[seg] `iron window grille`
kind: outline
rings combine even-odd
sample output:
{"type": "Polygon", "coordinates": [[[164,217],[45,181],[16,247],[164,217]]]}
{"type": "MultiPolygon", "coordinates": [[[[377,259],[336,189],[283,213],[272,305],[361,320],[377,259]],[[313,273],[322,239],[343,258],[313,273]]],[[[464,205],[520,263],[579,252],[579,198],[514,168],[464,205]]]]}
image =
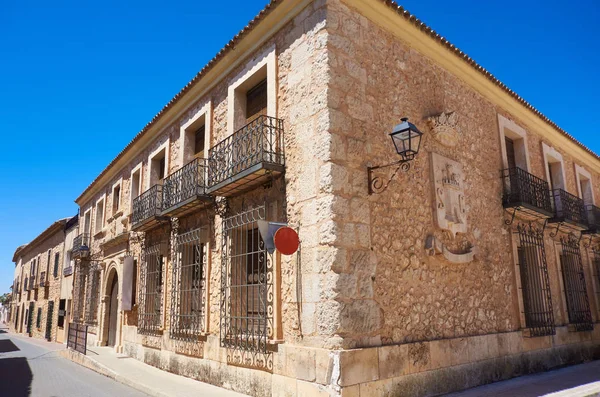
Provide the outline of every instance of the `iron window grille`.
{"type": "Polygon", "coordinates": [[[580,249],[579,240],[570,235],[561,237],[561,244],[562,252],[560,256],[561,266],[569,323],[574,327],[576,331],[588,331],[593,330],[593,325],[590,307],[580,249]]]}
{"type": "Polygon", "coordinates": [[[162,329],[163,301],[163,287],[164,279],[163,274],[165,262],[165,254],[168,249],[168,242],[160,242],[143,249],[142,258],[142,265],[140,269],[140,294],[138,316],[138,332],[141,334],[154,335],[159,333],[162,329]]]}
{"type": "Polygon", "coordinates": [[[196,158],[166,178],[163,184],[163,201],[162,206],[163,210],[167,210],[179,204],[205,194],[205,186],[206,160],[201,158],[196,158]]]}
{"type": "Polygon", "coordinates": [[[85,289],[87,281],[88,271],[88,266],[89,266],[86,262],[82,262],[79,266],[76,266],[74,281],[73,292],[73,318],[75,322],[83,322],[84,317],[85,301],[85,289]]]}
{"type": "MultiPolygon", "coordinates": [[[[593,248],[592,249],[592,263],[593,271],[595,276],[595,280],[597,284],[597,290],[599,295],[600,293],[600,246],[597,247],[593,248]]],[[[600,312],[600,307],[598,309],[600,312]]]]}
{"type": "Polygon", "coordinates": [[[261,115],[228,137],[217,144],[209,150],[208,169],[208,186],[211,187],[223,182],[261,163],[269,163],[281,166],[285,165],[283,120],[267,116],[261,115]]]}
{"type": "Polygon", "coordinates": [[[153,186],[133,200],[132,223],[133,225],[141,223],[148,219],[152,218],[154,216],[160,216],[162,209],[162,194],[163,186],[158,184],[153,186]]]}
{"type": "Polygon", "coordinates": [[[529,173],[517,167],[502,170],[502,177],[504,181],[503,203],[504,207],[523,207],[537,212],[541,212],[551,216],[553,213],[552,203],[550,195],[548,182],[529,173]]]}
{"type": "Polygon", "coordinates": [[[97,263],[91,263],[88,268],[89,273],[87,278],[86,295],[85,322],[89,325],[96,325],[98,321],[98,314],[100,286],[100,269],[97,263]]]}
{"type": "Polygon", "coordinates": [[[51,341],[52,337],[52,324],[54,305],[54,301],[49,301],[48,304],[48,309],[47,314],[46,325],[45,336],[46,340],[51,341]]]}
{"type": "Polygon", "coordinates": [[[519,238],[518,254],[525,322],[531,336],[555,335],[555,329],[553,308],[545,250],[543,230],[530,225],[518,225],[517,230],[519,238]]]}
{"type": "Polygon", "coordinates": [[[179,235],[176,239],[175,257],[173,263],[171,297],[171,325],[170,338],[192,341],[197,339],[205,330],[206,273],[207,261],[206,228],[199,228],[179,235]]]}
{"type": "Polygon", "coordinates": [[[268,342],[274,336],[273,319],[273,258],[267,251],[259,232],[257,221],[265,219],[265,205],[223,219],[221,301],[221,346],[239,351],[228,356],[229,361],[240,365],[261,366],[268,366],[270,362],[256,353],[266,354],[268,342]]]}
{"type": "Polygon", "coordinates": [[[33,319],[34,303],[32,302],[30,302],[29,307],[27,318],[26,330],[28,334],[31,334],[32,330],[33,323],[33,319]]]}
{"type": "Polygon", "coordinates": [[[552,191],[556,221],[565,221],[584,226],[587,225],[587,215],[585,205],[583,200],[561,189],[556,189],[552,191]]]}
{"type": "Polygon", "coordinates": [[[42,312],[42,308],[40,307],[38,307],[37,311],[36,324],[36,328],[40,329],[41,328],[42,312]]]}

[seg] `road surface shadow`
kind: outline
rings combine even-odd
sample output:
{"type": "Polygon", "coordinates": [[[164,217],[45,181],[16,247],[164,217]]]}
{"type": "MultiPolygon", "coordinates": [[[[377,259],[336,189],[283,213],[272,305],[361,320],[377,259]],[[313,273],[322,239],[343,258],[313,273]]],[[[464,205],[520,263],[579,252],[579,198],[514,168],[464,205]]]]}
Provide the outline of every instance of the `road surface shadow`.
{"type": "Polygon", "coordinates": [[[24,357],[16,357],[14,358],[10,358],[0,359],[0,381],[1,395],[15,397],[28,397],[30,394],[33,375],[26,358],[24,357]]]}
{"type": "Polygon", "coordinates": [[[10,352],[19,351],[20,349],[9,339],[4,339],[0,340],[0,353],[6,353],[10,352]]]}

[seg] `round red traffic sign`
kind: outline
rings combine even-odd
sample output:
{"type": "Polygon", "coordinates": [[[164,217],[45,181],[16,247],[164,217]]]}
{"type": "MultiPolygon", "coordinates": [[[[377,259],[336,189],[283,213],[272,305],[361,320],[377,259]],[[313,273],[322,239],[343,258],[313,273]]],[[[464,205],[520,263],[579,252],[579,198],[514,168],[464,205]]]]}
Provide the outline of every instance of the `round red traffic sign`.
{"type": "Polygon", "coordinates": [[[290,227],[284,226],[277,230],[274,236],[274,243],[277,250],[281,253],[285,255],[292,255],[298,250],[300,241],[299,242],[299,237],[296,231],[290,227]]]}

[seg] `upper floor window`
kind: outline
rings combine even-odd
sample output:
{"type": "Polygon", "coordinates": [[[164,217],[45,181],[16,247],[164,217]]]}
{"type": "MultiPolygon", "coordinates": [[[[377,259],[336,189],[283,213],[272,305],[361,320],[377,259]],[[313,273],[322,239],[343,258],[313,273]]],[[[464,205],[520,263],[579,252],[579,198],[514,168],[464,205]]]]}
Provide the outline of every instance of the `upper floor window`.
{"type": "Polygon", "coordinates": [[[84,229],[83,233],[91,234],[91,209],[89,209],[85,212],[84,216],[84,220],[83,225],[84,225],[84,229]]]}
{"type": "Polygon", "coordinates": [[[561,154],[553,148],[543,143],[542,146],[543,152],[543,156],[546,166],[546,179],[550,186],[551,190],[559,189],[566,190],[566,180],[565,175],[563,158],[561,154]]]}
{"type": "Polygon", "coordinates": [[[267,115],[271,117],[277,117],[276,107],[277,101],[276,94],[276,52],[274,46],[267,49],[249,62],[245,69],[241,71],[239,75],[234,78],[232,83],[228,89],[228,135],[232,134],[258,117],[262,115],[267,115]]]}
{"type": "Polygon", "coordinates": [[[193,114],[189,118],[186,122],[181,125],[180,132],[179,144],[182,149],[179,153],[178,161],[180,166],[187,164],[197,158],[207,158],[210,141],[210,129],[212,106],[211,100],[200,106],[198,110],[193,114]]]}
{"type": "Polygon", "coordinates": [[[130,212],[133,207],[133,200],[139,196],[141,192],[141,184],[142,178],[141,180],[142,167],[141,163],[136,167],[135,167],[131,174],[130,181],[130,212]]]}
{"type": "Polygon", "coordinates": [[[576,164],[574,165],[577,182],[578,194],[581,199],[583,199],[586,205],[594,205],[595,201],[592,183],[592,178],[591,173],[579,165],[576,164]]]}
{"type": "Polygon", "coordinates": [[[148,184],[147,189],[157,184],[161,184],[164,179],[168,174],[168,156],[169,140],[168,140],[160,146],[157,150],[150,154],[148,161],[149,171],[148,184]]]}
{"type": "Polygon", "coordinates": [[[56,253],[55,254],[54,261],[53,276],[56,277],[58,276],[60,254],[58,252],[56,253]]]}
{"type": "Polygon", "coordinates": [[[204,156],[205,144],[205,125],[203,125],[195,132],[194,143],[194,157],[197,158],[203,158],[204,156]]]}
{"type": "Polygon", "coordinates": [[[519,168],[525,171],[530,172],[529,156],[527,142],[527,135],[525,130],[512,121],[498,114],[499,130],[500,134],[503,168],[508,169],[519,168]]]}
{"type": "Polygon", "coordinates": [[[117,213],[120,209],[121,191],[121,184],[119,183],[113,187],[112,198],[112,213],[113,215],[117,213]]]}
{"type": "Polygon", "coordinates": [[[100,232],[104,226],[104,197],[97,202],[96,207],[95,229],[95,232],[100,232]]]}

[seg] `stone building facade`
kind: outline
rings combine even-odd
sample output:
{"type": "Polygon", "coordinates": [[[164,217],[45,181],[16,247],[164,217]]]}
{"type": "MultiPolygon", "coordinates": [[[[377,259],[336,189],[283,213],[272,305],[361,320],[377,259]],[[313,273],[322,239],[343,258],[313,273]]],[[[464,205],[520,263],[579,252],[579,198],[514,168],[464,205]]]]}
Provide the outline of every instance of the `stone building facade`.
{"type": "Polygon", "coordinates": [[[148,124],[75,201],[80,207],[79,229],[71,247],[75,270],[71,321],[88,324],[88,344],[109,346],[156,367],[251,395],[322,396],[433,395],[600,357],[600,246],[598,240],[600,213],[594,199],[600,195],[600,159],[450,44],[392,2],[375,0],[273,1],[148,124]],[[388,133],[407,116],[423,133],[419,154],[408,163],[373,170],[374,183],[369,187],[368,169],[399,160],[388,133]],[[300,249],[291,256],[270,249],[274,231],[283,224],[299,232],[300,249]]]}
{"type": "Polygon", "coordinates": [[[51,341],[61,341],[58,330],[59,316],[59,303],[63,278],[63,264],[65,228],[68,219],[64,219],[55,222],[32,241],[16,250],[13,259],[15,263],[15,277],[13,287],[12,309],[13,315],[10,324],[10,329],[15,332],[27,334],[32,337],[41,338],[51,341]]]}

